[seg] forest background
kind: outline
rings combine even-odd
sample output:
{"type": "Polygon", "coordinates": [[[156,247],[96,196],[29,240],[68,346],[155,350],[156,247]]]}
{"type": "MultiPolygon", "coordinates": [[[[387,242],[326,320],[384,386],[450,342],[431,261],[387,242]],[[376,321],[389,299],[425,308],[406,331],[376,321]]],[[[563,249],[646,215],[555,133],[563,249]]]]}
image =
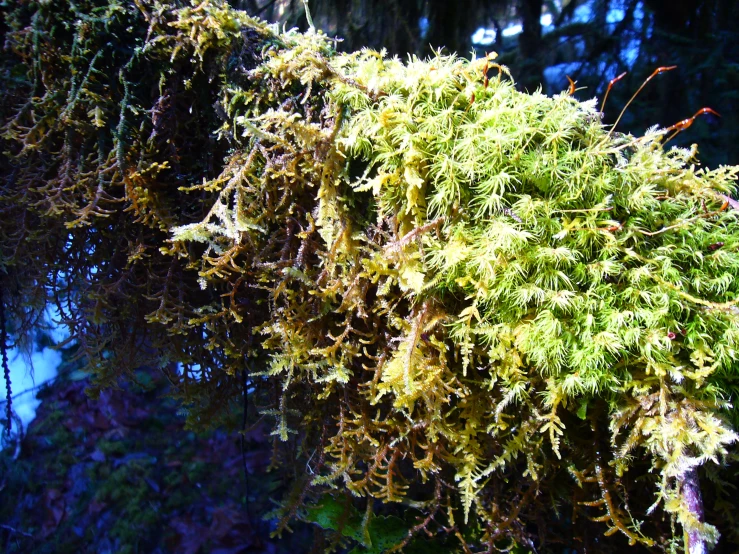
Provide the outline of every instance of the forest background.
{"type": "MultiPolygon", "coordinates": [[[[701,162],[710,167],[739,161],[739,143],[736,139],[739,119],[739,3],[729,0],[473,0],[458,2],[442,0],[315,0],[309,3],[316,27],[341,40],[337,49],[348,52],[368,47],[407,59],[408,53],[427,58],[434,48],[468,57],[470,53],[498,52],[497,62],[508,66],[520,89],[532,92],[539,87],[549,96],[569,87],[568,76],[575,81],[581,101],[596,96],[601,100],[611,80],[628,72],[611,90],[603,122],[612,124],[629,98],[656,67],[677,65],[676,70],[660,76],[639,94],[619,124],[619,130],[640,135],[650,126],[666,127],[692,115],[706,105],[720,113],[722,118],[709,118],[677,138],[677,145],[698,143],[701,162]]],[[[307,28],[302,0],[233,0],[232,5],[270,21],[278,21],[289,27],[307,28]]]]}

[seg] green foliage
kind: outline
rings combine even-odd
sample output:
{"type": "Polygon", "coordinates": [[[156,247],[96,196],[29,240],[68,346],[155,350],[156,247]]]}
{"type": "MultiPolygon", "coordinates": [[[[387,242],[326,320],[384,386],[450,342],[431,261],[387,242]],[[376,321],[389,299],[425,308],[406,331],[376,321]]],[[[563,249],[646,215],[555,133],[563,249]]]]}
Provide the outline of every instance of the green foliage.
{"type": "MultiPolygon", "coordinates": [[[[150,369],[137,372],[137,378],[150,377],[151,390],[141,391],[132,383],[104,394],[100,402],[91,402],[84,393],[84,383],[68,381],[64,375],[40,391],[44,400],[24,439],[22,452],[16,460],[12,449],[0,452],[0,487],[3,501],[0,507],[1,536],[5,553],[31,553],[48,554],[113,552],[194,551],[210,552],[230,548],[263,553],[268,547],[277,553],[301,552],[300,546],[311,533],[306,524],[278,544],[267,544],[269,523],[251,519],[271,505],[269,494],[278,494],[283,484],[278,473],[245,482],[238,438],[223,432],[197,434],[183,429],[183,419],[177,416],[178,402],[160,397],[168,386],[165,377],[150,369]]],[[[269,440],[261,432],[251,433],[248,444],[261,452],[247,452],[250,470],[269,458],[269,440]]],[[[259,417],[252,411],[249,418],[253,424],[259,417]]]]}
{"type": "Polygon", "coordinates": [[[305,520],[313,522],[325,529],[335,530],[361,544],[350,552],[354,554],[380,554],[403,540],[408,535],[408,527],[403,521],[396,517],[372,516],[372,511],[367,513],[371,516],[365,518],[351,505],[351,499],[347,497],[343,504],[328,494],[320,500],[318,504],[309,508],[305,520]]]}
{"type": "Polygon", "coordinates": [[[449,55],[403,63],[372,50],[338,55],[321,33],[280,32],[214,0],[183,7],[168,3],[45,5],[18,8],[7,13],[12,51],[3,61],[11,101],[3,103],[5,174],[0,242],[8,287],[16,291],[15,318],[25,322],[47,297],[59,303],[100,387],[110,386],[142,364],[183,363],[182,376],[162,368],[176,388],[194,428],[227,423],[228,406],[239,399],[242,373],[248,370],[261,414],[274,420],[275,451],[272,466],[293,478],[296,487],[279,508],[281,532],[293,517],[304,517],[374,549],[372,501],[360,527],[351,509],[339,515],[327,491],[342,487],[359,497],[412,506],[423,513],[418,523],[401,531],[376,530],[403,545],[421,531],[446,533],[462,542],[497,548],[541,546],[551,512],[566,508],[578,537],[593,523],[647,548],[674,544],[673,527],[648,514],[659,507],[686,529],[714,542],[716,528],[697,519],[680,493],[684,475],[706,465],[720,467],[737,436],[731,423],[739,340],[737,211],[726,208],[739,167],[699,168],[694,150],[665,149],[666,132],[655,128],[641,138],[607,131],[593,101],[520,93],[492,57],[469,62],[449,55]]]}

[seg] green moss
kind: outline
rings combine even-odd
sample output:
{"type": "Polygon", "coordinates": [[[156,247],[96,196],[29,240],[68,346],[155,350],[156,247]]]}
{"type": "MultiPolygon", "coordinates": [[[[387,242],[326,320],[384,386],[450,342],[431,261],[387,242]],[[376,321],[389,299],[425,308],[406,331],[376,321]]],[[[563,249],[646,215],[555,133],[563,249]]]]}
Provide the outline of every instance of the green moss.
{"type": "Polygon", "coordinates": [[[97,448],[104,454],[108,456],[124,456],[129,446],[121,441],[104,441],[97,442],[97,448]]]}
{"type": "MultiPolygon", "coordinates": [[[[468,543],[530,545],[547,531],[533,528],[565,503],[580,527],[565,532],[584,537],[593,517],[607,535],[649,547],[674,545],[673,526],[649,515],[656,507],[709,542],[717,540],[714,526],[697,521],[681,494],[682,478],[696,467],[721,464],[735,439],[731,398],[737,368],[739,243],[736,210],[726,208],[739,167],[700,168],[695,150],[669,149],[667,130],[653,129],[640,138],[605,129],[593,101],[520,93],[494,58],[466,61],[450,55],[402,62],[371,51],[337,55],[325,35],[278,31],[216,1],[161,10],[101,3],[96,15],[72,24],[81,7],[10,11],[12,67],[30,59],[27,82],[9,88],[34,110],[4,108],[7,164],[18,176],[3,194],[45,231],[24,241],[47,244],[72,232],[72,245],[51,248],[41,264],[19,252],[7,263],[14,277],[33,267],[39,283],[54,289],[49,276],[58,267],[76,267],[73,320],[100,389],[147,363],[166,369],[193,429],[236,424],[246,372],[261,414],[274,420],[275,451],[271,463],[295,484],[279,508],[279,533],[312,501],[339,487],[367,500],[369,519],[374,502],[419,508],[421,515],[412,533],[446,531],[468,543]],[[67,29],[66,35],[44,34],[32,25],[67,29]],[[183,375],[170,370],[174,361],[183,364],[183,375]]],[[[3,226],[1,241],[12,246],[14,226],[3,226]]],[[[207,478],[196,463],[185,468],[193,479],[207,478]]]]}

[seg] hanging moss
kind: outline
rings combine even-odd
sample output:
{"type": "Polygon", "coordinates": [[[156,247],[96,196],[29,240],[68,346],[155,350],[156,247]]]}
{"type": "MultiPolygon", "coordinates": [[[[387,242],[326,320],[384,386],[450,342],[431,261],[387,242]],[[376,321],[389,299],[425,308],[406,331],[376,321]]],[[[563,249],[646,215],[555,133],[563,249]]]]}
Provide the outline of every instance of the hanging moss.
{"type": "MultiPolygon", "coordinates": [[[[520,93],[494,57],[469,61],[446,55],[403,63],[372,50],[340,55],[320,32],[281,31],[218,2],[84,2],[21,3],[5,12],[8,29],[3,66],[3,174],[0,243],[6,301],[20,332],[29,328],[45,302],[56,303],[95,379],[94,394],[147,363],[163,367],[195,428],[226,424],[247,371],[259,411],[275,422],[273,468],[294,479],[295,491],[281,503],[279,532],[295,517],[320,522],[335,490],[347,488],[365,514],[348,535],[367,546],[375,499],[419,510],[399,548],[424,531],[446,533],[461,544],[546,550],[549,539],[574,545],[596,532],[615,537],[597,548],[618,551],[622,542],[676,551],[684,541],[673,523],[685,529],[686,541],[716,542],[717,531],[685,493],[700,467],[712,476],[711,494],[724,499],[723,466],[737,419],[733,409],[739,338],[739,240],[736,211],[728,203],[739,167],[700,168],[694,150],[669,149],[667,130],[653,129],[639,138],[604,128],[594,101],[520,93]]],[[[342,534],[343,523],[332,520],[324,526],[342,534]]]]}

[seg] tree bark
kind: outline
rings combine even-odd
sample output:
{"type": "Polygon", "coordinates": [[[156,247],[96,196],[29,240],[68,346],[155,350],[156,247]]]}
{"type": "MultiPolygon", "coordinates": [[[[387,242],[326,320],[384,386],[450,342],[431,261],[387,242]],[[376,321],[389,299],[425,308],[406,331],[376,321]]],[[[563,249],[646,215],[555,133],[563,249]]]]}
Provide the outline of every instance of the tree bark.
{"type": "MultiPolygon", "coordinates": [[[[702,498],[698,476],[696,467],[685,473],[680,483],[680,491],[685,504],[692,516],[701,523],[704,521],[704,512],[702,498]]],[[[687,554],[707,554],[708,550],[706,543],[699,529],[688,527],[685,532],[686,536],[686,541],[685,548],[687,554]]]]}
{"type": "Polygon", "coordinates": [[[521,67],[522,71],[518,81],[520,85],[531,92],[543,83],[543,66],[541,58],[541,38],[542,34],[541,19],[543,0],[520,0],[519,7],[519,12],[521,16],[523,30],[519,37],[519,49],[522,61],[521,67]]]}

